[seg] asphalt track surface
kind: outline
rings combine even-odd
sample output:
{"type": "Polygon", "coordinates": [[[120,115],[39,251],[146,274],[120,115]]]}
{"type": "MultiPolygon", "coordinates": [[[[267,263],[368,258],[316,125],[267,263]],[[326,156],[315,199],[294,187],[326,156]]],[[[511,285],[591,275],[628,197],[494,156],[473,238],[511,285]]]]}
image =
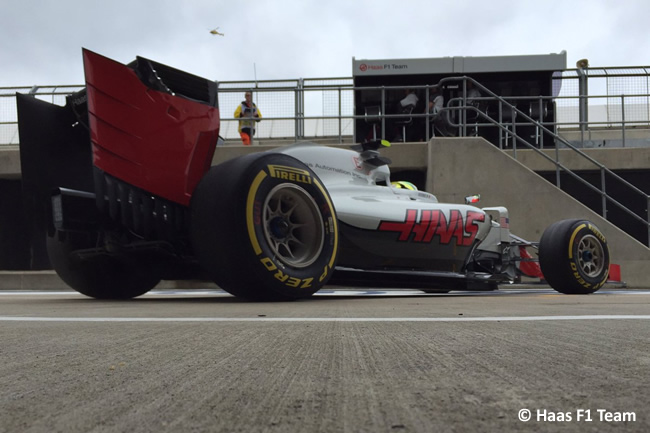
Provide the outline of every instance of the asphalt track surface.
{"type": "Polygon", "coordinates": [[[547,288],[514,288],[492,292],[425,295],[416,291],[354,290],[326,291],[308,300],[289,303],[255,303],[241,301],[216,290],[155,291],[135,300],[119,302],[93,300],[69,291],[0,291],[0,432],[410,432],[585,431],[650,432],[650,290],[605,289],[588,296],[560,295],[547,288]]]}

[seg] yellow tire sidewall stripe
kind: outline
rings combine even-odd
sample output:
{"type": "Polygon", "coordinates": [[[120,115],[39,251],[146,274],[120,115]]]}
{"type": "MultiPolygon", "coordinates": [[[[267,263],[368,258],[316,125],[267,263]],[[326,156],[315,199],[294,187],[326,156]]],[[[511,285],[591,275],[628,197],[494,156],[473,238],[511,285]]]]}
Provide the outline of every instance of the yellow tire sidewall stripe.
{"type": "Polygon", "coordinates": [[[260,245],[255,232],[254,209],[255,198],[260,185],[267,175],[264,171],[260,171],[252,182],[247,198],[246,207],[246,219],[248,235],[254,251],[256,255],[262,255],[262,249],[260,245]]]}
{"type": "Polygon", "coordinates": [[[568,247],[568,255],[569,259],[573,259],[573,253],[572,248],[573,250],[573,244],[577,235],[579,231],[586,227],[586,224],[582,224],[576,228],[572,234],[570,238],[570,241],[568,247]]]}
{"type": "MultiPolygon", "coordinates": [[[[255,198],[258,190],[261,184],[267,176],[266,172],[262,170],[257,174],[252,183],[248,193],[246,204],[246,221],[248,234],[254,251],[256,255],[261,255],[263,252],[255,232],[254,210],[255,198]]],[[[333,251],[328,265],[331,270],[334,267],[338,250],[338,222],[334,212],[334,208],[330,198],[322,184],[318,180],[314,179],[314,183],[321,192],[331,210],[332,218],[332,227],[334,238],[333,251]]]]}

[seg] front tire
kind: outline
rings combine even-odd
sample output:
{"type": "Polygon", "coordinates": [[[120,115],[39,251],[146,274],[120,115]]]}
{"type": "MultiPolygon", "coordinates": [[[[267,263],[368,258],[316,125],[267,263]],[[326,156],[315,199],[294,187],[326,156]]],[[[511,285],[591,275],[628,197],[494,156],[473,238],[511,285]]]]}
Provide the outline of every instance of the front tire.
{"type": "Polygon", "coordinates": [[[210,169],[194,191],[191,204],[190,238],[195,255],[202,267],[216,284],[233,295],[254,300],[294,300],[310,296],[321,288],[329,279],[334,269],[338,246],[338,233],[336,215],[331,199],[318,177],[305,165],[293,157],[279,153],[257,153],[231,160],[210,169]]]}
{"type": "Polygon", "coordinates": [[[539,250],[539,260],[542,272],[547,282],[557,291],[566,294],[588,294],[596,292],[604,285],[608,278],[610,259],[608,245],[605,237],[593,223],[585,220],[572,219],[557,222],[548,227],[544,232],[540,241],[539,250]]]}

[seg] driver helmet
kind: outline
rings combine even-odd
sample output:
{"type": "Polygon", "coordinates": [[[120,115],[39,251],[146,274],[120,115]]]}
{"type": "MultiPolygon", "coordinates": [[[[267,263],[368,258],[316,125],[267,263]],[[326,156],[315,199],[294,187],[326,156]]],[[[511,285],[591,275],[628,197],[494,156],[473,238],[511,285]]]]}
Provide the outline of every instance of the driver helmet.
{"type": "Polygon", "coordinates": [[[417,191],[418,190],[416,186],[412,183],[407,181],[393,181],[395,182],[391,182],[391,185],[396,188],[401,189],[405,189],[417,191]]]}

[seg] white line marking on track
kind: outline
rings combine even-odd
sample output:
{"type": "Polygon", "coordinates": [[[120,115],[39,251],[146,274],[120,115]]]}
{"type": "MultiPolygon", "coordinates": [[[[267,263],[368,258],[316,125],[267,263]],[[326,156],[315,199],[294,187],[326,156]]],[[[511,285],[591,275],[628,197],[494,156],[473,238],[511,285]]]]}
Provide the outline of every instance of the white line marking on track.
{"type": "Polygon", "coordinates": [[[156,318],[150,317],[60,317],[12,316],[0,316],[0,322],[150,322],[154,323],[159,322],[299,322],[425,322],[489,322],[554,321],[589,320],[650,320],[650,315],[578,315],[576,316],[510,316],[488,317],[378,317],[347,317],[343,318],[337,317],[280,317],[276,318],[266,317],[163,317],[156,318]]]}
{"type": "MultiPolygon", "coordinates": [[[[530,289],[509,289],[494,291],[454,291],[449,293],[427,294],[419,290],[401,289],[392,290],[388,289],[350,290],[330,290],[326,289],[316,293],[314,297],[331,296],[375,296],[379,297],[390,296],[484,296],[503,296],[517,294],[551,294],[561,296],[563,295],[552,289],[540,288],[530,289]]],[[[233,296],[219,289],[171,289],[169,290],[152,290],[139,298],[154,296],[223,296],[228,297],[233,296]]],[[[0,290],[0,296],[51,296],[72,295],[87,298],[86,296],[72,290],[67,291],[61,290],[0,290]]],[[[639,289],[633,290],[600,290],[592,295],[650,295],[650,290],[639,289]]]]}

